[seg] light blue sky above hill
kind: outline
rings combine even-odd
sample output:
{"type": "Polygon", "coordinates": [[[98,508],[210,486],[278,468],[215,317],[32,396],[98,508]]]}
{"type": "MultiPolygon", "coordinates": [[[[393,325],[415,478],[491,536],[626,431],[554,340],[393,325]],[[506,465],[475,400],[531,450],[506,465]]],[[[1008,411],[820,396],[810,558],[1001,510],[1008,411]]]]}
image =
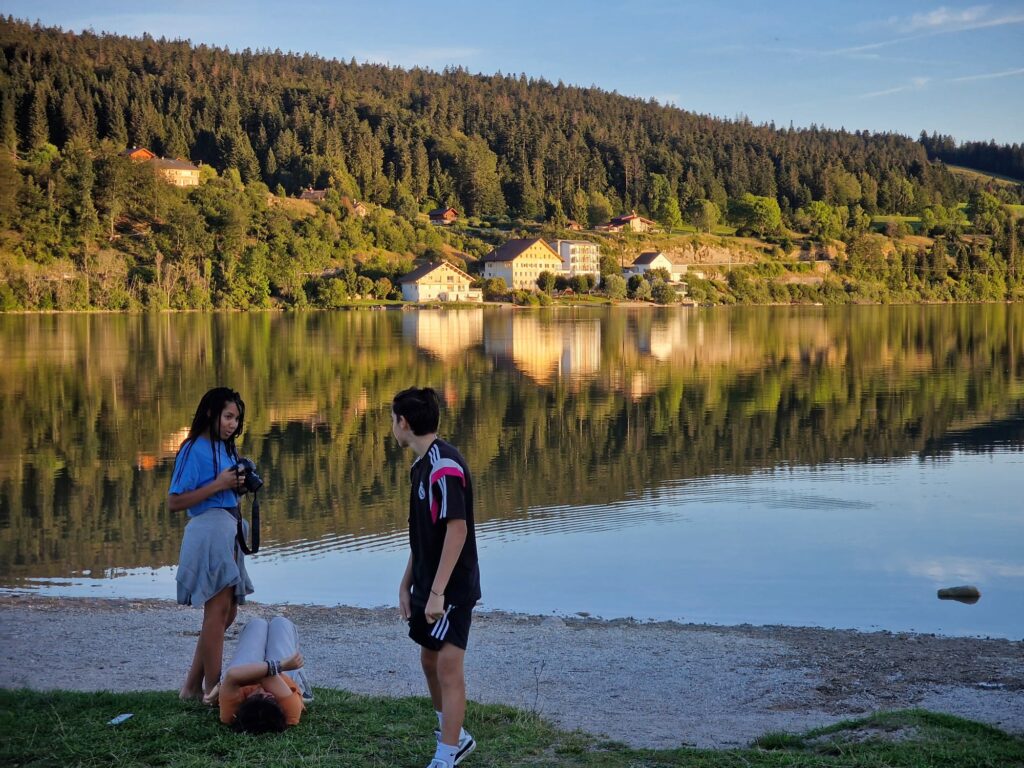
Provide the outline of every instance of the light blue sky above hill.
{"type": "Polygon", "coordinates": [[[261,0],[204,2],[166,0],[150,10],[140,2],[44,0],[7,0],[0,10],[15,17],[68,28],[186,39],[231,47],[310,52],[327,57],[433,68],[460,65],[473,72],[519,73],[673,103],[687,110],[729,118],[745,115],[756,122],[900,132],[915,137],[922,130],[951,134],[959,139],[1024,143],[1024,2],[981,3],[861,0],[857,2],[781,0],[607,2],[603,0],[531,0],[504,3],[460,2],[435,3],[387,0],[281,2],[261,0]]]}

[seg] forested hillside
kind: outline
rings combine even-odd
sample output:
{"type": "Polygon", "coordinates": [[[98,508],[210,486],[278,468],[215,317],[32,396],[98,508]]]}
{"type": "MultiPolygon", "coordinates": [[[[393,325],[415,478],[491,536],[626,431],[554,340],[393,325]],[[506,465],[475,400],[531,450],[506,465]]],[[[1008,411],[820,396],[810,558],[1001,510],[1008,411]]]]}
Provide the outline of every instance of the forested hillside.
{"type": "Polygon", "coordinates": [[[930,157],[952,164],[962,165],[978,170],[1007,177],[1024,184],[1024,144],[998,145],[994,142],[971,142],[957,143],[951,136],[941,136],[934,133],[930,135],[922,132],[919,142],[924,146],[930,157]]]}
{"type": "MultiPolygon", "coordinates": [[[[1000,271],[996,293],[1010,294],[1019,281],[1018,227],[1010,205],[1021,203],[1021,188],[1007,185],[987,189],[928,158],[937,143],[890,134],[787,128],[716,119],[591,88],[575,88],[514,75],[476,76],[459,69],[436,73],[266,51],[233,51],[181,42],[65,32],[5,19],[0,24],[0,170],[0,308],[259,307],[274,302],[332,306],[349,295],[389,295],[395,277],[416,258],[478,257],[515,232],[546,224],[554,232],[569,219],[591,226],[634,208],[673,230],[688,225],[711,232],[720,222],[791,249],[795,237],[850,240],[864,235],[879,215],[913,217],[930,252],[933,235],[945,239],[937,283],[960,279],[957,267],[1000,271]],[[203,184],[189,191],[172,188],[120,154],[132,145],[201,164],[203,184]],[[426,223],[423,211],[450,204],[468,216],[463,226],[443,231],[426,223]],[[329,189],[327,203],[306,209],[285,202],[307,186],[329,189]],[[372,205],[368,218],[353,216],[349,201],[359,199],[372,205]],[[961,242],[968,229],[987,239],[961,242]],[[342,278],[321,278],[335,269],[342,278]]],[[[940,285],[932,299],[956,298],[940,285]]]]}

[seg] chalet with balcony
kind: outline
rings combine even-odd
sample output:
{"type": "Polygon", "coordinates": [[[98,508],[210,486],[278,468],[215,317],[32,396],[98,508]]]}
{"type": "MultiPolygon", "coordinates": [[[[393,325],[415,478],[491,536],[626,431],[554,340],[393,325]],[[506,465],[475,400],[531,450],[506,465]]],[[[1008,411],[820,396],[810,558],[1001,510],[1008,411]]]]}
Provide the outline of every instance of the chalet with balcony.
{"type": "Polygon", "coordinates": [[[479,289],[471,288],[473,278],[462,270],[447,262],[424,264],[412,272],[400,277],[398,282],[401,287],[404,300],[412,302],[427,302],[434,301],[449,302],[462,301],[477,302],[482,301],[482,293],[479,289]]]}

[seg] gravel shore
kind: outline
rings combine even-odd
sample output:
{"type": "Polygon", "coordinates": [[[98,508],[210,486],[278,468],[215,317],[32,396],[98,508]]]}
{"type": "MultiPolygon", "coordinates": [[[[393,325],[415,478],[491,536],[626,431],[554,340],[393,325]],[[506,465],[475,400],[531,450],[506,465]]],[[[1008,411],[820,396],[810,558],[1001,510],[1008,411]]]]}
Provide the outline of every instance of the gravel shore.
{"type": "MultiPolygon", "coordinates": [[[[1014,733],[1024,733],[1024,642],[785,627],[727,627],[530,616],[481,611],[475,615],[467,664],[469,698],[536,711],[562,728],[585,730],[639,747],[699,746],[720,748],[742,746],[768,731],[800,731],[879,710],[920,707],[985,722],[1014,733]]],[[[193,651],[202,612],[165,601],[107,600],[4,596],[0,601],[0,688],[93,690],[178,690],[193,651]]],[[[287,615],[299,626],[307,669],[314,684],[379,696],[425,695],[417,652],[395,610],[249,604],[240,609],[239,622],[253,616],[287,615]]],[[[230,629],[224,659],[230,658],[239,624],[230,629]]]]}

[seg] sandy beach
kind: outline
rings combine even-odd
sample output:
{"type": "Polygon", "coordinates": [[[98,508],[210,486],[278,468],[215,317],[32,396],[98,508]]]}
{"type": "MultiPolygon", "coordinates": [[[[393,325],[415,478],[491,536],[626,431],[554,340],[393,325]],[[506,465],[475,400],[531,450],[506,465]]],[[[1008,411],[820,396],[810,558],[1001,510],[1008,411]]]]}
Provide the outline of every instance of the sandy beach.
{"type": "MultiPolygon", "coordinates": [[[[466,667],[469,698],[484,703],[501,703],[537,712],[564,729],[580,729],[640,747],[739,747],[768,731],[800,731],[879,710],[919,707],[978,720],[1017,734],[1024,733],[1024,643],[1016,641],[786,627],[728,627],[531,616],[481,611],[475,617],[466,667]]],[[[96,690],[178,690],[194,648],[202,612],[166,601],[108,600],[6,596],[0,599],[0,687],[9,688],[96,690]]],[[[366,694],[396,696],[425,695],[416,650],[395,610],[249,604],[240,608],[240,623],[253,616],[287,615],[299,626],[307,669],[315,685],[366,694]]],[[[230,658],[239,624],[229,630],[224,659],[230,658]]]]}

